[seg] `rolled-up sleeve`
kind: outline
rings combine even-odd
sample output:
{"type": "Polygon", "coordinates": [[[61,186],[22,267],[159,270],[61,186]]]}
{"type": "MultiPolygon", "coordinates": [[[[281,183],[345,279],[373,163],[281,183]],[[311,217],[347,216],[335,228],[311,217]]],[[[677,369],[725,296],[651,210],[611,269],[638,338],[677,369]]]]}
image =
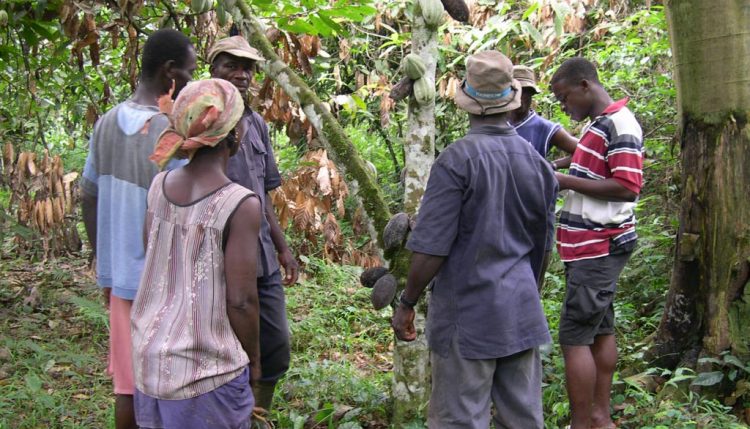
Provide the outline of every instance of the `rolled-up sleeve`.
{"type": "Polygon", "coordinates": [[[447,256],[457,236],[464,192],[464,181],[459,171],[439,159],[433,165],[425,192],[422,199],[415,228],[411,233],[406,247],[412,251],[437,256],[447,256]]]}

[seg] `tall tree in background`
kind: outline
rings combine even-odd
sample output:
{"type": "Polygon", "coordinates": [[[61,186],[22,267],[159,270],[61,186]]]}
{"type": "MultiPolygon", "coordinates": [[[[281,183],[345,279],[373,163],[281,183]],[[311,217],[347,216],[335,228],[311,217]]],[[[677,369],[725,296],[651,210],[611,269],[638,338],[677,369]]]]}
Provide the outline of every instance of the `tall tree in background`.
{"type": "Polygon", "coordinates": [[[680,139],[682,150],[682,194],[680,222],[673,273],[665,310],[658,332],[654,352],[663,365],[692,364],[702,355],[717,355],[727,350],[738,356],[748,356],[750,339],[750,202],[748,191],[750,180],[750,55],[750,0],[671,0],[666,3],[674,61],[681,128],[680,139]]]}
{"type": "MultiPolygon", "coordinates": [[[[424,410],[430,396],[431,385],[430,358],[425,331],[426,300],[422,299],[416,308],[415,325],[418,335],[415,341],[409,342],[400,341],[394,337],[394,378],[392,391],[393,409],[392,425],[399,427],[419,416],[424,410]]],[[[420,104],[413,95],[409,100],[406,133],[404,141],[404,210],[410,217],[415,218],[425,189],[434,158],[435,142],[435,103],[420,104]]],[[[412,25],[411,53],[420,57],[427,68],[422,78],[434,89],[438,53],[437,44],[437,33],[434,27],[426,22],[420,1],[414,1],[415,6],[412,25]]],[[[392,267],[405,278],[408,268],[407,264],[408,252],[401,252],[396,260],[392,259],[392,267]]]]}

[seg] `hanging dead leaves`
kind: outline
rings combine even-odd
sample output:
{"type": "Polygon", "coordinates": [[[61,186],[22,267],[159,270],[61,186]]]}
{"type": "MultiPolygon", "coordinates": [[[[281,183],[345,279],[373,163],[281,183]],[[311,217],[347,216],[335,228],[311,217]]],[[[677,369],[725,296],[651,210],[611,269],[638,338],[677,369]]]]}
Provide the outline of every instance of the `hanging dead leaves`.
{"type": "MultiPolygon", "coordinates": [[[[34,231],[42,241],[45,258],[79,250],[82,244],[76,228],[77,221],[74,212],[77,204],[76,187],[78,173],[72,172],[65,174],[61,158],[57,154],[52,158],[46,150],[40,160],[34,152],[23,152],[16,154],[12,144],[8,143],[3,147],[3,160],[2,180],[11,192],[9,203],[10,210],[15,216],[19,224],[34,231]]],[[[36,240],[29,240],[22,232],[17,232],[13,239],[19,251],[33,251],[36,240]]]]}
{"type": "MultiPolygon", "coordinates": [[[[324,258],[333,262],[339,262],[369,267],[381,264],[376,248],[369,242],[360,248],[356,248],[355,244],[343,235],[339,220],[346,218],[345,200],[349,193],[348,188],[334,163],[328,157],[327,152],[323,149],[309,151],[300,162],[300,167],[272,193],[272,202],[278,214],[281,227],[285,228],[290,224],[305,237],[297,250],[301,254],[315,254],[320,250],[324,258]]],[[[360,209],[347,219],[351,223],[355,238],[366,234],[365,221],[360,209]]]]}

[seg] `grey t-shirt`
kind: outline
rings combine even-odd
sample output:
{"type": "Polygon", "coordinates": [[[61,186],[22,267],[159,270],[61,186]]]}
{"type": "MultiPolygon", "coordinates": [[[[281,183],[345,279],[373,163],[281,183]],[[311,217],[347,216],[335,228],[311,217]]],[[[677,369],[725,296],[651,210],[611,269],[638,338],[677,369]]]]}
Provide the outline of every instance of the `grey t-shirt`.
{"type": "Polygon", "coordinates": [[[260,199],[264,213],[262,219],[259,237],[260,244],[259,255],[258,277],[269,276],[279,269],[279,265],[276,255],[276,251],[270,235],[270,225],[265,215],[266,204],[272,204],[266,198],[268,192],[281,185],[281,177],[274,156],[267,126],[260,115],[250,109],[246,109],[237,128],[244,130],[239,149],[237,153],[229,159],[227,173],[228,177],[233,181],[256,193],[260,199]]]}
{"type": "Polygon", "coordinates": [[[427,335],[431,349],[442,355],[446,353],[453,337],[457,334],[461,355],[468,359],[491,359],[507,356],[552,341],[537,290],[536,275],[540,269],[549,229],[554,227],[554,210],[557,182],[549,164],[510,126],[484,126],[470,129],[468,135],[452,144],[442,152],[433,165],[415,226],[406,247],[414,252],[447,257],[434,281],[428,317],[427,335]]]}

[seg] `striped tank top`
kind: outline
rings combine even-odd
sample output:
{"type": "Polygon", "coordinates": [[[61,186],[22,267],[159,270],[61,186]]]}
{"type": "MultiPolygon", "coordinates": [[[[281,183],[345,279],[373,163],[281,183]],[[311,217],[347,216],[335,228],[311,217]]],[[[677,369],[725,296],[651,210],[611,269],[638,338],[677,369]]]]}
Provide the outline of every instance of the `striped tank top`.
{"type": "Polygon", "coordinates": [[[255,194],[241,186],[232,182],[192,204],[181,206],[169,202],[163,192],[163,185],[167,172],[162,172],[154,178],[148,194],[148,211],[152,214],[144,269],[139,289],[132,307],[131,322],[135,384],[139,391],[156,398],[173,400],[191,398],[215,390],[238,376],[248,364],[249,360],[230,324],[227,314],[223,243],[224,231],[230,218],[242,201],[255,194]]]}

